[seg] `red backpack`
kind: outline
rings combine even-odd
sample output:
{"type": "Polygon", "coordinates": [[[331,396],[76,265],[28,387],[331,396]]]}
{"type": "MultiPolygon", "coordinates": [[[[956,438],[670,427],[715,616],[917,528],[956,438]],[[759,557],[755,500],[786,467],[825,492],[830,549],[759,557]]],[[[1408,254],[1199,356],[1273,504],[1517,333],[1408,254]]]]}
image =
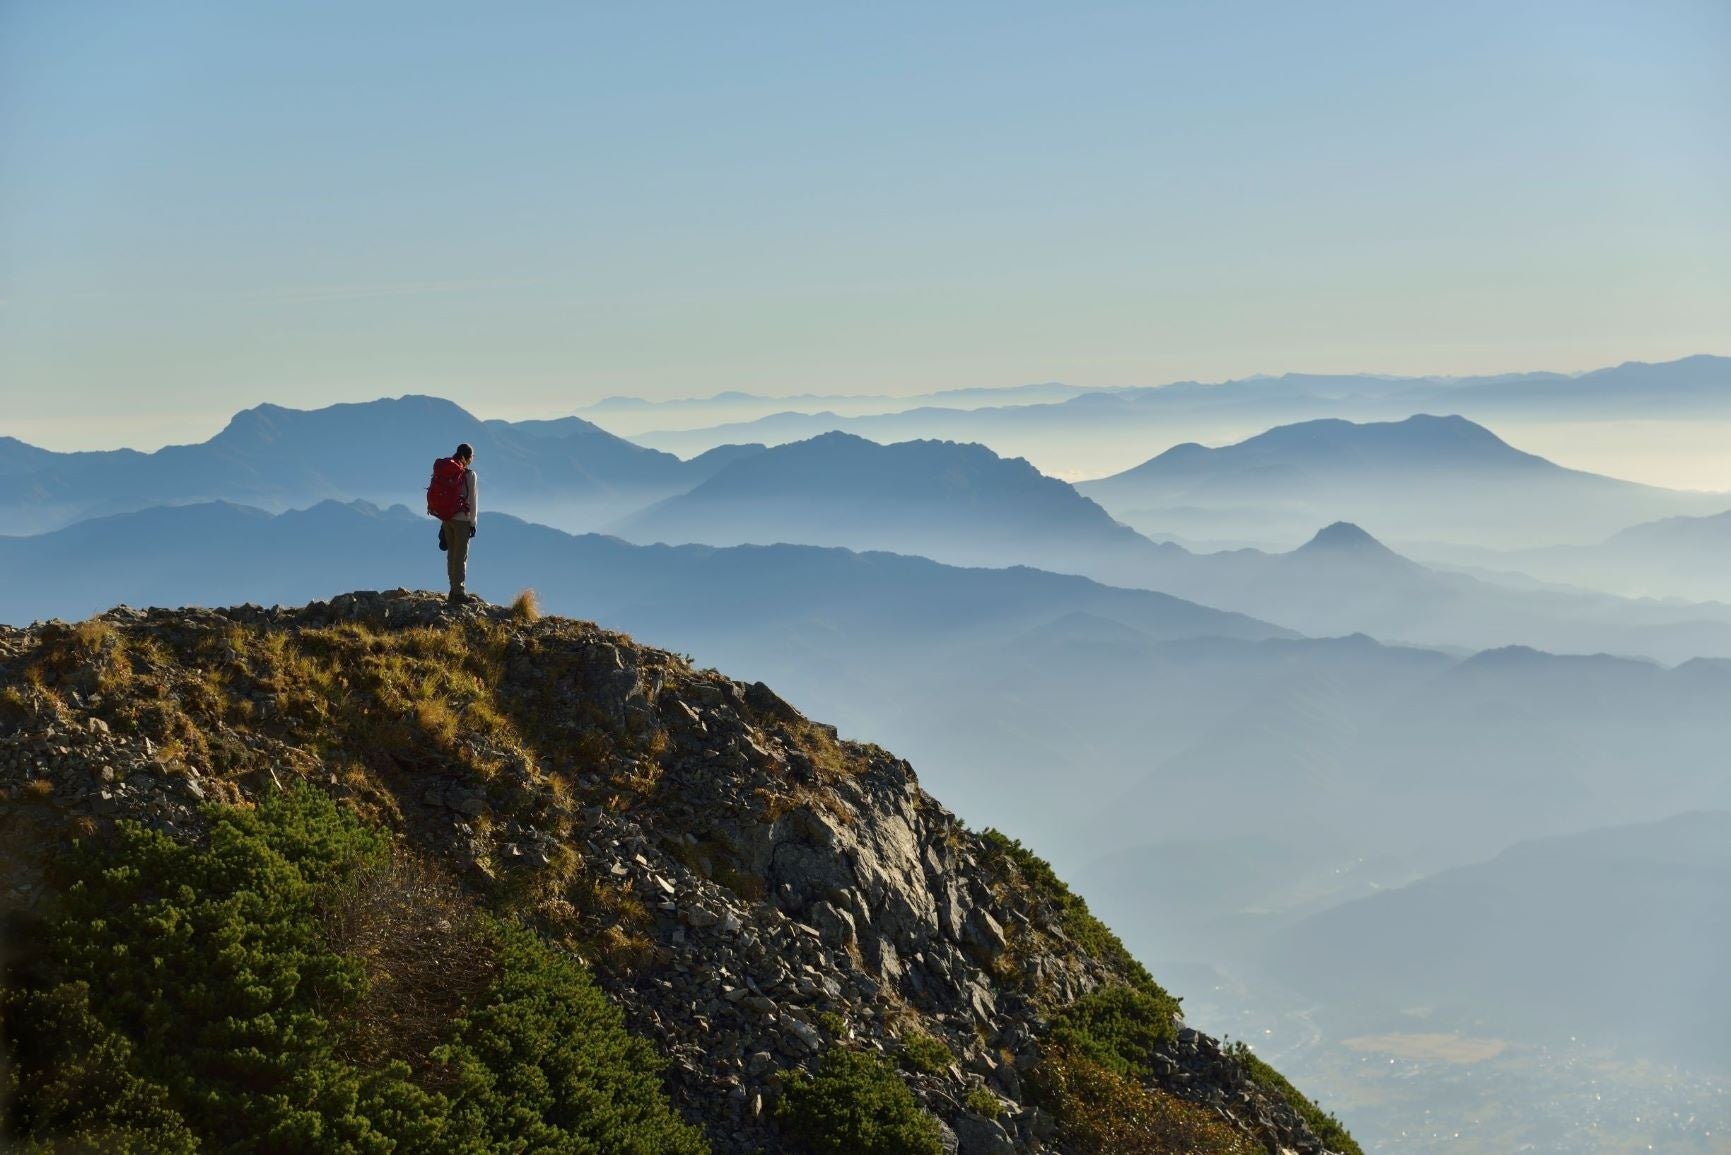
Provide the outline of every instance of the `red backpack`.
{"type": "Polygon", "coordinates": [[[440,458],[435,461],[431,479],[427,489],[427,510],[430,515],[441,520],[449,520],[460,513],[468,511],[465,480],[466,468],[463,462],[454,458],[440,458]]]}

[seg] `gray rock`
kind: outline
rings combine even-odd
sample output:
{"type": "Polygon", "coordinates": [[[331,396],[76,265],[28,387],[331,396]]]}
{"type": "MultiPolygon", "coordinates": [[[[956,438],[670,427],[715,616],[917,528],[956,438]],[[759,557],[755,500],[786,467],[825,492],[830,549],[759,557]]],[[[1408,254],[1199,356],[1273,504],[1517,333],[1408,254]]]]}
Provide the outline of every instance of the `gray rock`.
{"type": "Polygon", "coordinates": [[[990,990],[980,982],[969,982],[966,986],[967,1001],[975,1019],[983,1026],[995,1021],[997,1013],[996,1001],[990,990]]]}
{"type": "Polygon", "coordinates": [[[826,941],[844,949],[855,944],[858,939],[854,918],[851,914],[821,900],[812,904],[807,911],[807,921],[826,941]]]}
{"type": "Polygon", "coordinates": [[[800,1020],[790,1018],[783,1021],[786,1032],[799,1039],[804,1046],[810,1051],[815,1052],[821,1048],[823,1040],[819,1031],[814,1027],[800,1020]]]}
{"type": "Polygon", "coordinates": [[[962,1114],[955,1119],[954,1128],[959,1144],[958,1155],[1016,1155],[1014,1142],[999,1122],[970,1111],[962,1114]]]}
{"type": "Polygon", "coordinates": [[[1005,950],[1007,940],[1003,928],[993,916],[984,907],[975,907],[968,913],[963,934],[964,941],[977,956],[982,956],[988,960],[995,958],[1005,950]]]}

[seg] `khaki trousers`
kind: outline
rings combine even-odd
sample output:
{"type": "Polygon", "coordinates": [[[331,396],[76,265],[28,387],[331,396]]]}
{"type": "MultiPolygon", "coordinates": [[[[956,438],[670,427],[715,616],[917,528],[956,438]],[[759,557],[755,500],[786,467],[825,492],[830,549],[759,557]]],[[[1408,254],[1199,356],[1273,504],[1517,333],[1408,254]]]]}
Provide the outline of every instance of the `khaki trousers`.
{"type": "Polygon", "coordinates": [[[442,522],[447,548],[447,570],[451,597],[461,597],[465,591],[467,558],[470,544],[470,523],[463,520],[449,519],[442,522]]]}

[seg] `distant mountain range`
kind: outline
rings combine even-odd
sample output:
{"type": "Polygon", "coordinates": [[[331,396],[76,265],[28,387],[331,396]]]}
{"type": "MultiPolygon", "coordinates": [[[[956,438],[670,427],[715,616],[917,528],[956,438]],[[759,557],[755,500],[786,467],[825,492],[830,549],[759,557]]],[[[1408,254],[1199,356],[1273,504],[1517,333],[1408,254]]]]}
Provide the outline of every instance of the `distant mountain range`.
{"type": "Polygon", "coordinates": [[[1630,362],[1581,374],[1530,373],[1422,381],[1412,392],[1419,398],[1449,398],[1468,411],[1553,419],[1583,416],[1645,418],[1668,416],[1731,416],[1731,357],[1700,354],[1660,363],[1630,362]]]}
{"type": "Polygon", "coordinates": [[[1099,390],[1050,382],[998,387],[957,388],[909,395],[812,393],[772,396],[730,390],[709,396],[656,400],[616,395],[576,410],[579,415],[592,416],[623,436],[632,436],[657,430],[699,428],[725,422],[744,422],[794,410],[851,416],[878,415],[925,407],[969,408],[1058,402],[1099,390]]]}
{"type": "Polygon", "coordinates": [[[1290,535],[1296,526],[1338,519],[1388,527],[1401,535],[1484,543],[1589,540],[1659,514],[1715,509],[1728,498],[1660,489],[1564,468],[1510,446],[1486,428],[1460,417],[1417,415],[1397,422],[1357,424],[1335,418],[1282,426],[1220,449],[1193,444],[1179,445],[1123,473],[1078,485],[1078,489],[1145,533],[1290,535]]]}
{"type": "Polygon", "coordinates": [[[727,442],[780,442],[841,430],[881,441],[945,439],[983,442],[1002,454],[1025,456],[1066,475],[1104,461],[1130,462],[1147,455],[1150,446],[1168,446],[1184,440],[1234,441],[1274,426],[1323,417],[1386,422],[1422,412],[1458,413],[1480,422],[1571,421],[1620,418],[1731,419],[1731,357],[1699,355],[1661,363],[1632,362],[1583,374],[1524,373],[1463,377],[1404,377],[1369,374],[1287,374],[1244,378],[1215,383],[1181,381],[1165,385],[1086,392],[1069,399],[967,408],[921,400],[898,411],[859,416],[823,397],[800,399],[752,421],[734,421],[699,429],[669,425],[658,431],[632,429],[641,443],[688,455],[727,442]]]}
{"type": "MultiPolygon", "coordinates": [[[[1515,643],[1563,652],[1616,652],[1676,662],[1699,656],[1731,656],[1731,607],[1646,604],[1582,592],[1510,588],[1464,575],[1434,571],[1394,554],[1357,526],[1337,522],[1300,549],[1280,555],[1244,550],[1202,554],[1139,537],[1070,485],[1042,475],[1026,462],[1003,460],[982,446],[928,441],[885,446],[843,433],[765,449],[721,469],[705,482],[615,526],[631,541],[724,545],[789,542],[918,554],[956,565],[1029,565],[1131,587],[1161,590],[1192,601],[1251,614],[1315,636],[1365,632],[1385,640],[1477,649],[1515,643]]],[[[1421,477],[1446,474],[1451,501],[1471,488],[1488,496],[1501,491],[1504,509],[1546,485],[1560,484],[1586,508],[1623,491],[1624,483],[1568,471],[1510,448],[1479,426],[1457,419],[1414,419],[1391,426],[1358,426],[1339,421],[1274,430],[1242,453],[1175,450],[1145,467],[1159,477],[1172,472],[1249,478],[1259,487],[1276,488],[1287,470],[1262,478],[1263,463],[1272,460],[1329,461],[1329,491],[1343,501],[1358,493],[1390,494],[1397,472],[1414,488],[1421,477]],[[1218,469],[1207,463],[1215,452],[1228,458],[1218,469]],[[1413,450],[1414,442],[1436,446],[1429,455],[1413,450]],[[1355,469],[1362,478],[1356,486],[1343,476],[1355,469]]]]}
{"type": "MultiPolygon", "coordinates": [[[[1353,526],[1340,526],[1288,555],[1244,550],[1203,554],[1141,537],[1076,488],[979,445],[929,441],[882,445],[842,433],[774,447],[726,446],[688,462],[623,441],[578,418],[523,422],[479,421],[448,401],[412,397],[311,411],[263,407],[242,413],[207,443],[142,453],[55,454],[15,442],[0,444],[0,477],[11,497],[10,524],[24,530],[116,509],[219,498],[271,509],[303,507],[331,493],[418,503],[430,455],[461,438],[476,445],[484,510],[504,509],[570,529],[610,525],[632,541],[718,545],[793,543],[923,555],[953,566],[1033,566],[1245,613],[1313,636],[1365,632],[1386,640],[1472,648],[1518,643],[1561,652],[1609,651],[1678,662],[1693,656],[1731,654],[1731,608],[1639,603],[1565,590],[1523,589],[1430,570],[1391,553],[1353,526]]],[[[1114,502],[1163,495],[1222,520],[1241,506],[1311,532],[1335,509],[1378,503],[1383,521],[1422,522],[1425,508],[1465,517],[1565,524],[1573,517],[1609,518],[1620,503],[1649,506],[1687,497],[1561,469],[1460,418],[1416,418],[1381,426],[1329,421],[1277,428],[1234,447],[1173,449],[1128,474],[1082,487],[1114,502]]]]}
{"type": "Polygon", "coordinates": [[[1413,1009],[1424,1012],[1423,1029],[1563,1042],[1572,1039],[1617,1044],[1654,1059],[1700,1063],[1731,1074],[1731,1002],[1723,997],[1724,963],[1731,954],[1731,813],[1719,811],[1522,843],[1479,865],[1461,867],[1390,892],[1352,902],[1308,917],[1272,939],[1267,960],[1283,977],[1362,1030],[1414,1029],[1413,1009]]]}
{"type": "Polygon", "coordinates": [[[306,411],[266,404],[237,414],[223,430],[204,443],[166,447],[151,454],[132,451],[54,453],[8,438],[0,439],[0,513],[9,527],[28,532],[58,527],[86,517],[162,504],[222,499],[281,509],[325,499],[365,499],[383,502],[415,501],[424,488],[433,458],[466,441],[475,447],[484,503],[567,524],[593,525],[692,486],[723,466],[759,449],[754,446],[723,447],[690,461],[636,445],[577,418],[516,423],[479,420],[451,402],[432,397],[410,396],[306,411]]]}
{"type": "MultiPolygon", "coordinates": [[[[281,511],[324,499],[417,502],[431,458],[462,440],[476,445],[485,506],[575,531],[616,524],[627,534],[687,538],[726,527],[704,523],[696,508],[754,499],[776,505],[745,526],[754,539],[830,497],[828,492],[774,491],[778,480],[797,487],[828,477],[821,464],[800,464],[801,455],[834,454],[834,472],[867,453],[860,438],[829,437],[770,459],[757,474],[737,468],[764,450],[760,444],[727,444],[687,461],[625,441],[580,418],[511,422],[482,420],[438,398],[412,396],[306,411],[267,405],[244,411],[207,442],[141,452],[56,453],[0,437],[0,512],[9,528],[35,533],[87,517],[169,503],[228,500],[281,511]]],[[[1601,539],[1629,525],[1666,516],[1722,512],[1731,497],[1677,493],[1566,470],[1512,448],[1485,429],[1459,418],[1413,418],[1379,426],[1328,420],[1281,427],[1222,449],[1180,446],[1127,472],[1080,486],[1119,519],[1158,539],[1246,539],[1296,544],[1322,524],[1346,519],[1397,538],[1500,547],[1601,539]]],[[[1147,549],[1094,513],[1090,527],[1073,497],[1060,517],[1057,483],[1024,462],[997,466],[984,448],[940,450],[931,442],[925,450],[895,449],[880,467],[909,470],[922,481],[892,484],[860,467],[851,482],[858,505],[821,540],[856,545],[917,531],[940,497],[977,520],[970,537],[982,539],[993,524],[1017,535],[1039,520],[1044,528],[1023,543],[1047,551],[1032,559],[1047,569],[1074,570],[1051,551],[1074,544],[1115,548],[1136,559],[1147,549]],[[879,534],[870,524],[896,520],[895,504],[906,504],[908,524],[879,534]],[[1026,507],[1020,515],[990,508],[999,499],[1026,507]]],[[[1000,549],[977,555],[988,565],[1013,556],[1000,549]]],[[[883,543],[900,550],[924,549],[899,539],[883,543]]]]}

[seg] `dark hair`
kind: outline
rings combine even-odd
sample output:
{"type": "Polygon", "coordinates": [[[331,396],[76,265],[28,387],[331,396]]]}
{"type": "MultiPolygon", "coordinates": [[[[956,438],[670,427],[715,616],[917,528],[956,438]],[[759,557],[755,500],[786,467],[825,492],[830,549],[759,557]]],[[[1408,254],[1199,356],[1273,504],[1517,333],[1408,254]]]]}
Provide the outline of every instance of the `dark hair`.
{"type": "Polygon", "coordinates": [[[453,456],[453,458],[466,461],[473,458],[473,448],[467,443],[460,443],[453,456]]]}

